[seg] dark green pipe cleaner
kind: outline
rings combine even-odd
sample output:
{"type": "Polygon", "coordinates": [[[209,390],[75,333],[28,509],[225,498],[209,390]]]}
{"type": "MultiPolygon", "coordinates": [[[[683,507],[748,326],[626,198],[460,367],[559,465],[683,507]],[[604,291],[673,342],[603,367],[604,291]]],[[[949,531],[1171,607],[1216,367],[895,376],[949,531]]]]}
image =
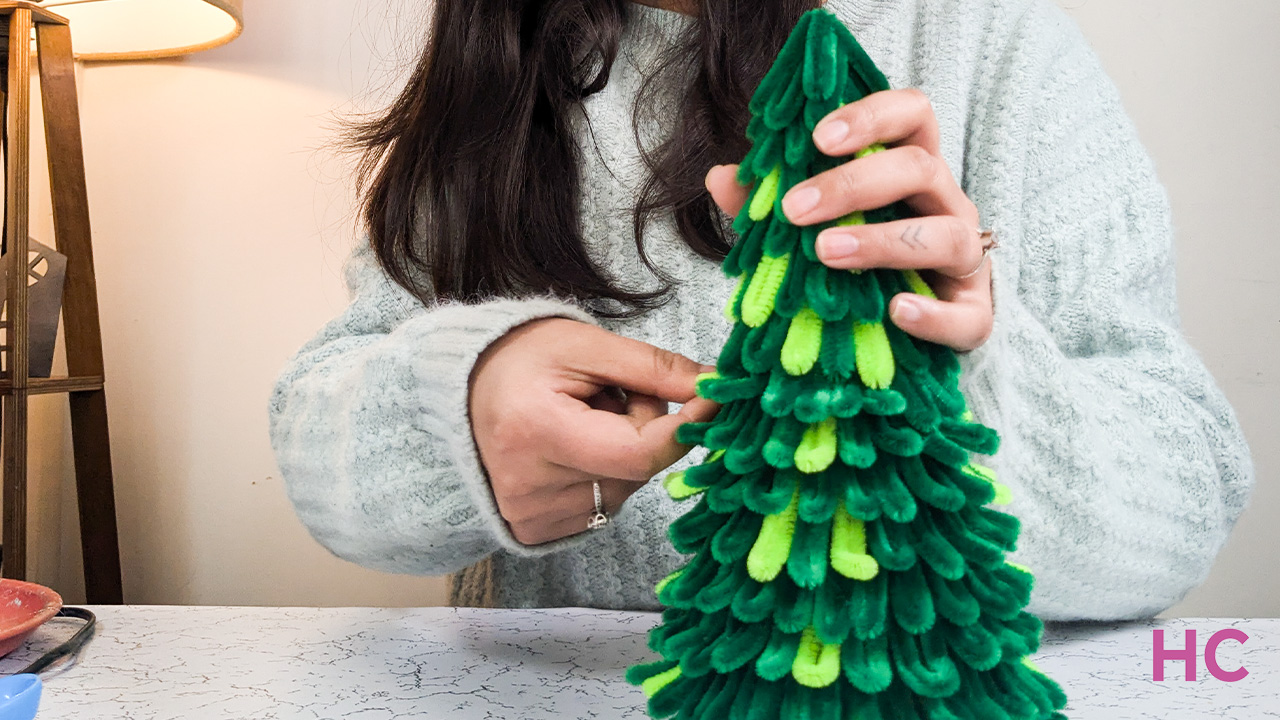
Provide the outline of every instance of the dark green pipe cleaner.
{"type": "Polygon", "coordinates": [[[813,127],[833,110],[890,86],[846,27],[827,10],[805,12],[750,102],[749,152],[738,167],[738,180],[751,191],[733,226],[737,239],[720,268],[740,283],[723,308],[733,326],[713,372],[698,377],[697,394],[722,406],[715,419],[680,426],[676,439],[708,449],[703,462],[667,477],[664,484],[673,499],[692,503],[668,530],[672,546],[689,559],[654,589],[665,609],[647,644],[660,659],[628,669],[626,680],[642,688],[650,716],[683,720],[913,720],[1062,720],[1067,698],[1060,687],[1031,663],[1044,626],[1026,610],[1034,581],[1030,570],[1008,561],[1021,529],[1017,518],[989,506],[1008,503],[1011,491],[977,458],[998,452],[999,436],[970,413],[959,387],[960,365],[955,352],[904,333],[887,315],[888,302],[900,292],[933,296],[927,277],[913,271],[832,269],[819,262],[814,245],[819,232],[834,225],[861,225],[909,218],[913,211],[901,202],[814,226],[793,226],[781,211],[781,199],[796,183],[885,148],[876,144],[849,157],[827,157],[812,144],[813,127]]]}

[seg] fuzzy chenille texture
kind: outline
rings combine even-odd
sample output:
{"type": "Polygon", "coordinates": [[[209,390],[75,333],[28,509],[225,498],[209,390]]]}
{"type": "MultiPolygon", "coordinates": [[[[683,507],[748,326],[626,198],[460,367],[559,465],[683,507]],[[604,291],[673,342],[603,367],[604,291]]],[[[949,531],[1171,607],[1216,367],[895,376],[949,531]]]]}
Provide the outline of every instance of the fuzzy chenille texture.
{"type": "MultiPolygon", "coordinates": [[[[1234,413],[1181,331],[1176,307],[1171,218],[1166,195],[1112,85],[1075,24],[1048,0],[830,0],[825,5],[847,25],[895,87],[919,87],[934,104],[947,164],[1004,246],[993,253],[995,329],[985,346],[961,356],[961,386],[977,419],[1002,434],[1000,453],[988,460],[1015,499],[1003,509],[1023,521],[1018,550],[1008,558],[1034,571],[1036,582],[1027,610],[1046,620],[1141,618],[1168,608],[1204,579],[1252,491],[1253,466],[1234,413]]],[[[667,217],[652,224],[644,240],[651,259],[678,282],[670,303],[637,319],[602,321],[572,301],[548,295],[470,303],[420,303],[381,272],[365,243],[359,243],[344,271],[352,303],[291,358],[277,382],[269,404],[271,441],[295,510],[317,540],[340,557],[389,572],[451,575],[452,603],[504,607],[572,606],[658,610],[654,585],[685,562],[666,538],[667,527],[686,510],[653,481],[631,497],[606,528],[530,548],[514,540],[499,514],[471,436],[467,406],[468,375],[479,352],[505,332],[530,319],[557,316],[589,322],[712,365],[731,328],[721,312],[736,282],[688,249],[667,217]]],[[[630,126],[634,95],[656,59],[693,20],[635,3],[608,87],[585,101],[577,124],[583,147],[583,224],[589,251],[615,277],[652,284],[631,240],[630,214],[645,173],[630,126]]],[[[642,143],[657,142],[663,123],[651,118],[642,123],[642,143]]],[[[662,474],[702,462],[701,447],[662,474]]]]}

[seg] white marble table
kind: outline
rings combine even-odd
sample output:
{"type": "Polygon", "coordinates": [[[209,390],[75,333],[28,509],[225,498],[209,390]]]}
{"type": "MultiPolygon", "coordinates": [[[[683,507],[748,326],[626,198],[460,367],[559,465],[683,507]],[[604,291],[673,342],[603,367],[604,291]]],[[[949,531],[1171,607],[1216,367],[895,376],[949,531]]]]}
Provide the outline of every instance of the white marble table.
{"type": "MultiPolygon", "coordinates": [[[[234,608],[125,606],[92,608],[100,619],[99,633],[74,664],[47,672],[39,720],[84,719],[345,719],[444,718],[451,720],[569,720],[578,718],[645,719],[643,693],[622,678],[628,665],[655,659],[645,646],[646,632],[658,622],[658,615],[576,609],[509,611],[439,608],[399,609],[234,608]]],[[[1280,620],[1192,619],[1151,623],[1048,626],[1036,663],[1064,686],[1071,700],[1067,713],[1074,720],[1125,720],[1130,718],[1255,720],[1280,717],[1280,620]],[[1167,647],[1183,648],[1183,628],[1196,628],[1201,654],[1196,682],[1184,681],[1182,663],[1167,663],[1165,682],[1152,681],[1152,627],[1164,628],[1167,647]],[[1250,675],[1235,683],[1216,680],[1206,670],[1202,651],[1212,632],[1231,626],[1246,632],[1247,643],[1222,642],[1216,657],[1224,671],[1245,667],[1250,675]]],[[[79,623],[57,620],[41,629],[27,647],[0,661],[0,673],[9,673],[71,634],[79,623]]]]}

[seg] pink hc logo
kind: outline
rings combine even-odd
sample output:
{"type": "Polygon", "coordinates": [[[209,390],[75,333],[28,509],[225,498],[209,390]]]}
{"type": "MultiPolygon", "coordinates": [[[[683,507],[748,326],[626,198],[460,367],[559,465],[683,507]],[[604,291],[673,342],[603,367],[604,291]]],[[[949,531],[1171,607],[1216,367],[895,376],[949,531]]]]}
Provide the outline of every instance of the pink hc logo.
{"type": "MultiPolygon", "coordinates": [[[[1188,682],[1197,680],[1196,665],[1197,658],[1196,629],[1185,629],[1185,644],[1183,649],[1165,648],[1164,629],[1154,629],[1153,634],[1153,681],[1164,681],[1164,665],[1166,660],[1183,661],[1185,670],[1184,677],[1188,682]]],[[[1224,640],[1233,640],[1243,645],[1248,639],[1248,635],[1242,631],[1228,628],[1215,632],[1205,646],[1204,654],[1205,664],[1211,674],[1215,679],[1226,682],[1235,682],[1243,679],[1250,673],[1243,667],[1227,672],[1221,668],[1217,659],[1217,649],[1224,640]]]]}

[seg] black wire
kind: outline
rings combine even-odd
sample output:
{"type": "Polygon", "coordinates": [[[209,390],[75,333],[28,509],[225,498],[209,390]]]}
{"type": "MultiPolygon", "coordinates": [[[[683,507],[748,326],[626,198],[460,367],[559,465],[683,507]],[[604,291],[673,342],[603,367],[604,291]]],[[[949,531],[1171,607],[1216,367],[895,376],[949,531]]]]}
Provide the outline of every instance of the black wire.
{"type": "Polygon", "coordinates": [[[58,613],[56,617],[68,617],[81,619],[87,622],[69,639],[46,653],[15,674],[34,673],[39,673],[63,658],[77,654],[82,648],[93,636],[96,628],[96,616],[90,611],[86,609],[73,607],[63,607],[58,613]]]}

